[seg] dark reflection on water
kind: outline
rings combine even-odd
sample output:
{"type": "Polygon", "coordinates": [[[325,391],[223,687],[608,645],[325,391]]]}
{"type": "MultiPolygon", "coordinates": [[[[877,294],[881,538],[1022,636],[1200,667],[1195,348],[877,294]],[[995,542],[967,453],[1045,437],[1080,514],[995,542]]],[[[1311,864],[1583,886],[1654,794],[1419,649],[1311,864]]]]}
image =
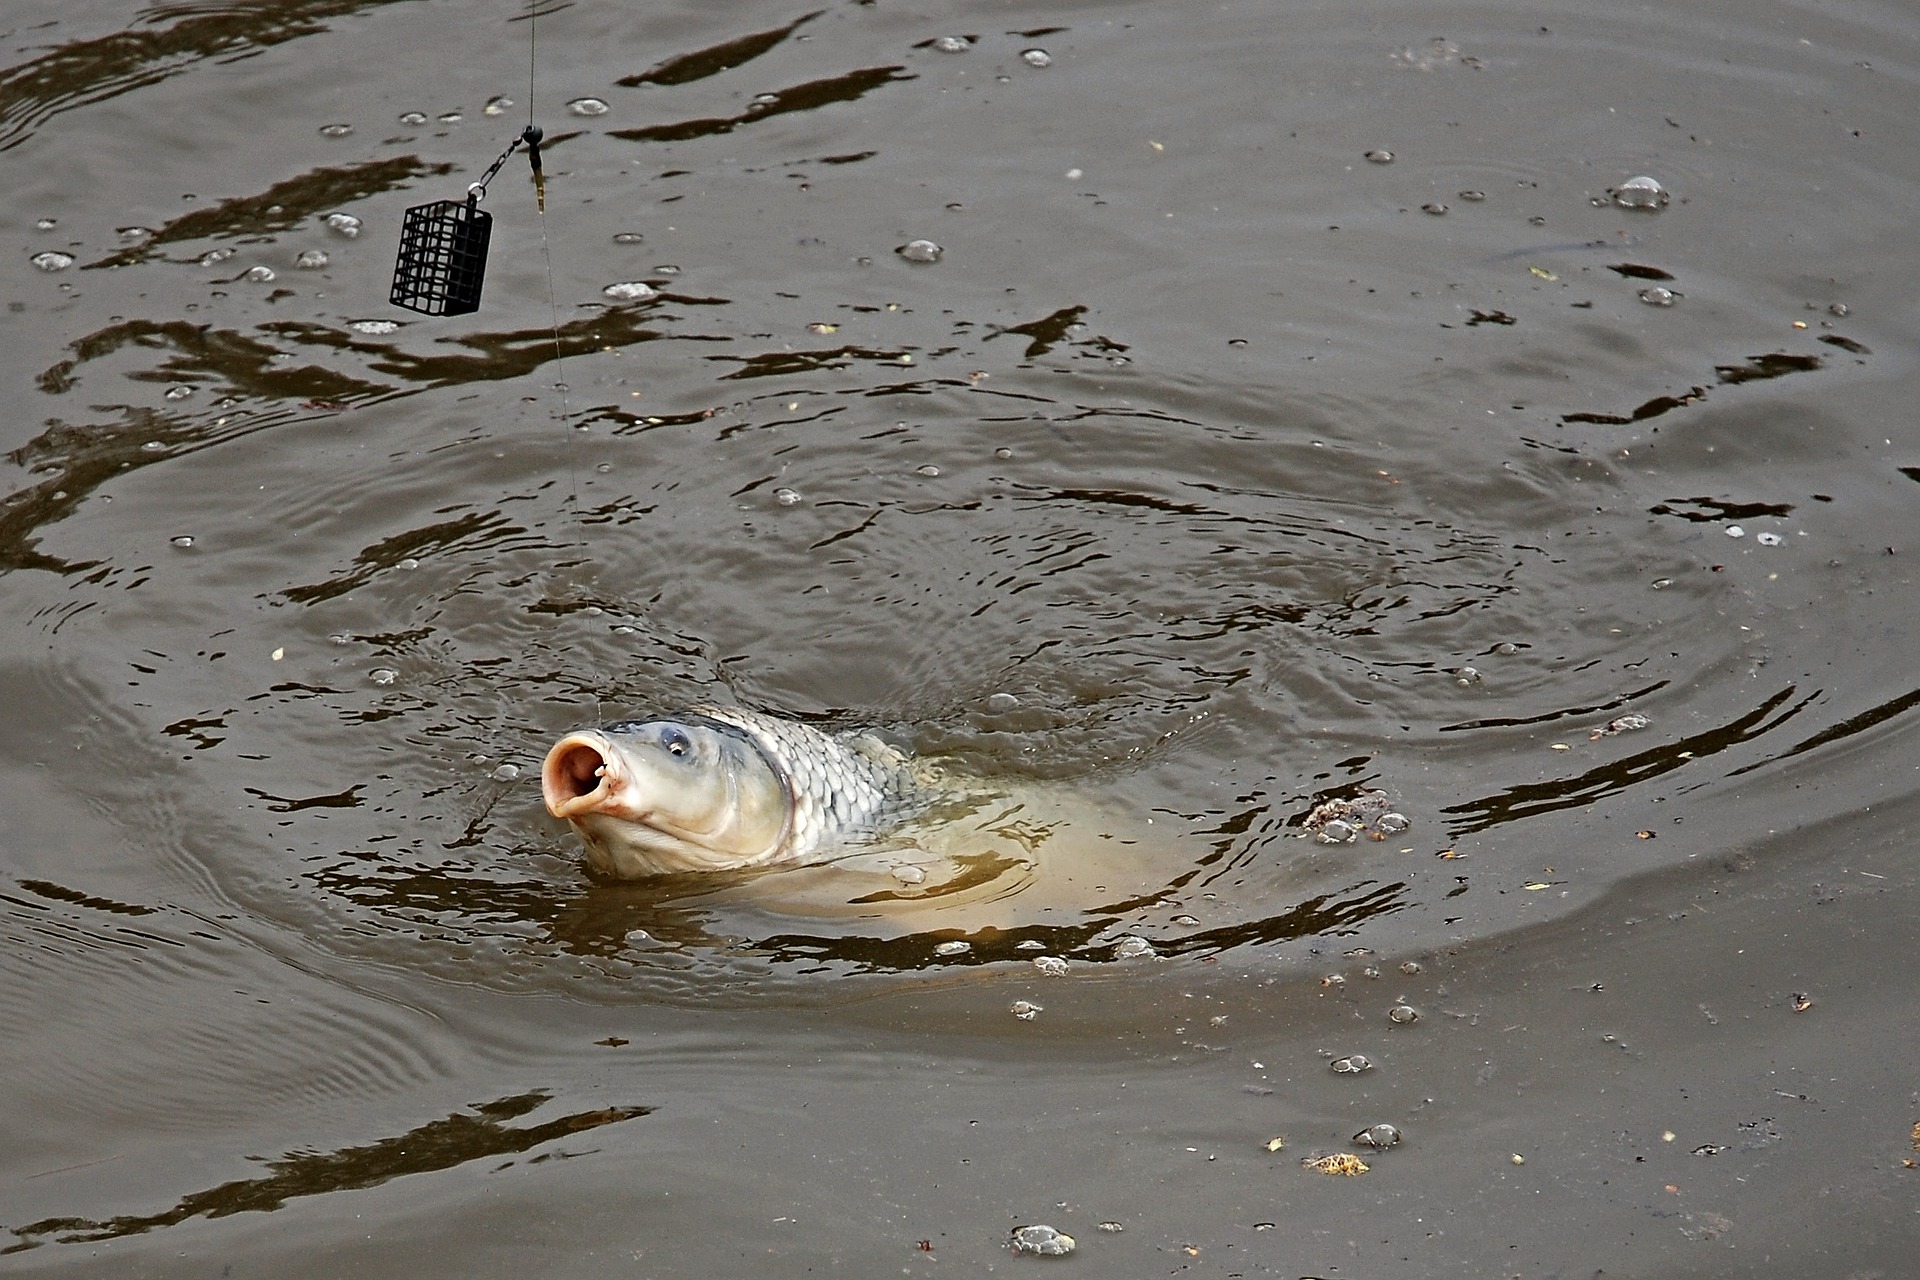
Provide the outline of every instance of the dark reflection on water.
{"type": "Polygon", "coordinates": [[[544,1143],[649,1114],[651,1107],[631,1105],[577,1112],[528,1127],[509,1127],[505,1122],[530,1113],[547,1101],[549,1093],[537,1090],[472,1106],[475,1114],[456,1113],[370,1144],[320,1153],[293,1153],[265,1162],[268,1176],[231,1182],[185,1196],[170,1209],[150,1215],[125,1215],[103,1220],[69,1217],[48,1218],[8,1229],[18,1240],[0,1253],[18,1252],[47,1242],[88,1243],[141,1234],[199,1217],[216,1218],[238,1213],[275,1211],[292,1199],[374,1187],[403,1176],[447,1170],[472,1161],[525,1152],[544,1143]]]}
{"type": "Polygon", "coordinates": [[[1795,686],[1786,686],[1756,708],[1721,726],[1596,767],[1574,777],[1515,786],[1495,795],[1443,808],[1442,813],[1465,815],[1449,827],[1456,837],[1502,824],[1562,809],[1591,805],[1598,800],[1764,735],[1799,714],[1820,697],[1820,691],[1809,694],[1776,715],[1772,714],[1795,694],[1795,686]]]}
{"type": "Polygon", "coordinates": [[[615,82],[624,87],[636,87],[647,84],[681,85],[716,75],[753,60],[782,43],[800,27],[826,11],[818,10],[806,14],[782,26],[729,39],[706,48],[672,56],[657,63],[644,72],[621,78],[615,82]]]}
{"type": "Polygon", "coordinates": [[[137,264],[155,256],[160,245],[207,238],[264,238],[292,229],[304,218],[404,186],[417,177],[449,173],[453,167],[450,163],[428,164],[409,154],[340,168],[320,168],[277,184],[254,196],[232,198],[166,222],[142,242],[86,266],[90,268],[110,268],[137,264]]]}
{"type": "MultiPolygon", "coordinates": [[[[1823,360],[1819,355],[1776,353],[1747,357],[1745,364],[1715,366],[1720,385],[1733,385],[1782,377],[1789,374],[1814,371],[1823,367],[1823,360]]],[[[1563,424],[1628,425],[1647,420],[1707,399],[1708,387],[1697,385],[1678,395],[1663,395],[1644,402],[1626,415],[1586,412],[1565,413],[1560,419],[1563,424]]]]}
{"type": "Polygon", "coordinates": [[[898,65],[860,69],[774,91],[750,103],[748,109],[737,116],[694,119],[643,128],[610,131],[610,136],[626,141],[647,142],[679,142],[730,133],[742,125],[835,103],[855,101],[885,84],[916,79],[898,65]]]}
{"type": "Polygon", "coordinates": [[[155,84],[210,58],[235,58],[329,29],[327,20],[381,7],[392,0],[239,0],[210,8],[200,4],[161,4],[150,7],[141,15],[142,28],[60,45],[39,57],[0,72],[0,151],[18,146],[55,114],[155,84]]]}

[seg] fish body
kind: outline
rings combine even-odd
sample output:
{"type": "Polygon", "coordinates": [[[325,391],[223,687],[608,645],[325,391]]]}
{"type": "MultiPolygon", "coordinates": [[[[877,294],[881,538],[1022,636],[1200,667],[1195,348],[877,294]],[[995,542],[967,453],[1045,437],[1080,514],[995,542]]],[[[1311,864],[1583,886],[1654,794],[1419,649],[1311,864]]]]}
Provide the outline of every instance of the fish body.
{"type": "Polygon", "coordinates": [[[542,793],[550,813],[571,823],[586,847],[588,866],[603,877],[630,879],[677,872],[743,869],[815,862],[876,839],[926,811],[939,797],[930,773],[868,732],[828,733],[803,723],[732,707],[707,706],[666,718],[626,721],[568,734],[549,750],[542,768],[542,793]]]}

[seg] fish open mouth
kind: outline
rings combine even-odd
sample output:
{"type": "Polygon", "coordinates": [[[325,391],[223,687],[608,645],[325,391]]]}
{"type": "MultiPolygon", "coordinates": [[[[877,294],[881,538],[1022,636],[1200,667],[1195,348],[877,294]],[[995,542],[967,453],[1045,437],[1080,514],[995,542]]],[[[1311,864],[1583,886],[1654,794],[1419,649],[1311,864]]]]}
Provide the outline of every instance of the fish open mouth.
{"type": "Polygon", "coordinates": [[[616,784],[611,759],[595,735],[573,734],[562,739],[547,753],[542,770],[542,790],[547,807],[555,817],[565,818],[600,807],[611,795],[616,784]]]}

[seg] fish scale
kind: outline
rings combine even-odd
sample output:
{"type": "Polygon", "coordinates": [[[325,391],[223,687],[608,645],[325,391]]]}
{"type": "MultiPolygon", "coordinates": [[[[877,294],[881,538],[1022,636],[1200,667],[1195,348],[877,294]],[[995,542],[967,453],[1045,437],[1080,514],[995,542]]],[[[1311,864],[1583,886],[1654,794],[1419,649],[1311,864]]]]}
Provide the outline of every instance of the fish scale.
{"type": "Polygon", "coordinates": [[[783,856],[788,859],[802,858],[840,839],[876,826],[912,803],[913,782],[906,772],[906,759],[867,733],[830,734],[809,726],[734,707],[697,707],[698,714],[744,731],[787,778],[793,805],[792,826],[783,856]]]}

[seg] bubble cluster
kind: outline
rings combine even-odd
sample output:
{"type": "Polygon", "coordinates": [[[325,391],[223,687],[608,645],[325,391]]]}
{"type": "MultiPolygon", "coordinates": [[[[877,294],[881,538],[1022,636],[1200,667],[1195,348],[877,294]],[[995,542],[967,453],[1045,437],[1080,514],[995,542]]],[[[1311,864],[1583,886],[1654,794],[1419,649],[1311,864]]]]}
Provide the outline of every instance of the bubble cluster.
{"type": "Polygon", "coordinates": [[[1044,1224],[1036,1224],[1015,1228],[1011,1234],[1010,1244],[1014,1251],[1042,1256],[1064,1256],[1073,1252],[1076,1246],[1074,1238],[1044,1224]]]}
{"type": "Polygon", "coordinates": [[[1046,976],[1064,976],[1068,970],[1068,963],[1064,958],[1050,955],[1034,957],[1033,966],[1038,972],[1046,976]]]}
{"type": "Polygon", "coordinates": [[[325,216],[324,223],[329,229],[346,238],[356,238],[362,229],[362,221],[357,216],[341,212],[336,212],[325,216]]]}
{"type": "Polygon", "coordinates": [[[603,288],[602,293],[611,299],[624,302],[650,300],[659,296],[657,289],[643,281],[611,283],[603,288]]]}
{"type": "Polygon", "coordinates": [[[1670,201],[1670,193],[1653,177],[1641,175],[1629,179],[1608,192],[1614,204],[1622,208],[1655,211],[1666,207],[1670,201]]]}
{"type": "Polygon", "coordinates": [[[1374,1063],[1363,1054],[1351,1054],[1334,1059],[1330,1064],[1330,1069],[1337,1074],[1358,1074],[1372,1069],[1374,1063]]]}
{"type": "Polygon", "coordinates": [[[385,335],[397,332],[401,325],[396,321],[384,319],[361,319],[348,322],[346,328],[359,333],[369,335],[385,335]]]}

